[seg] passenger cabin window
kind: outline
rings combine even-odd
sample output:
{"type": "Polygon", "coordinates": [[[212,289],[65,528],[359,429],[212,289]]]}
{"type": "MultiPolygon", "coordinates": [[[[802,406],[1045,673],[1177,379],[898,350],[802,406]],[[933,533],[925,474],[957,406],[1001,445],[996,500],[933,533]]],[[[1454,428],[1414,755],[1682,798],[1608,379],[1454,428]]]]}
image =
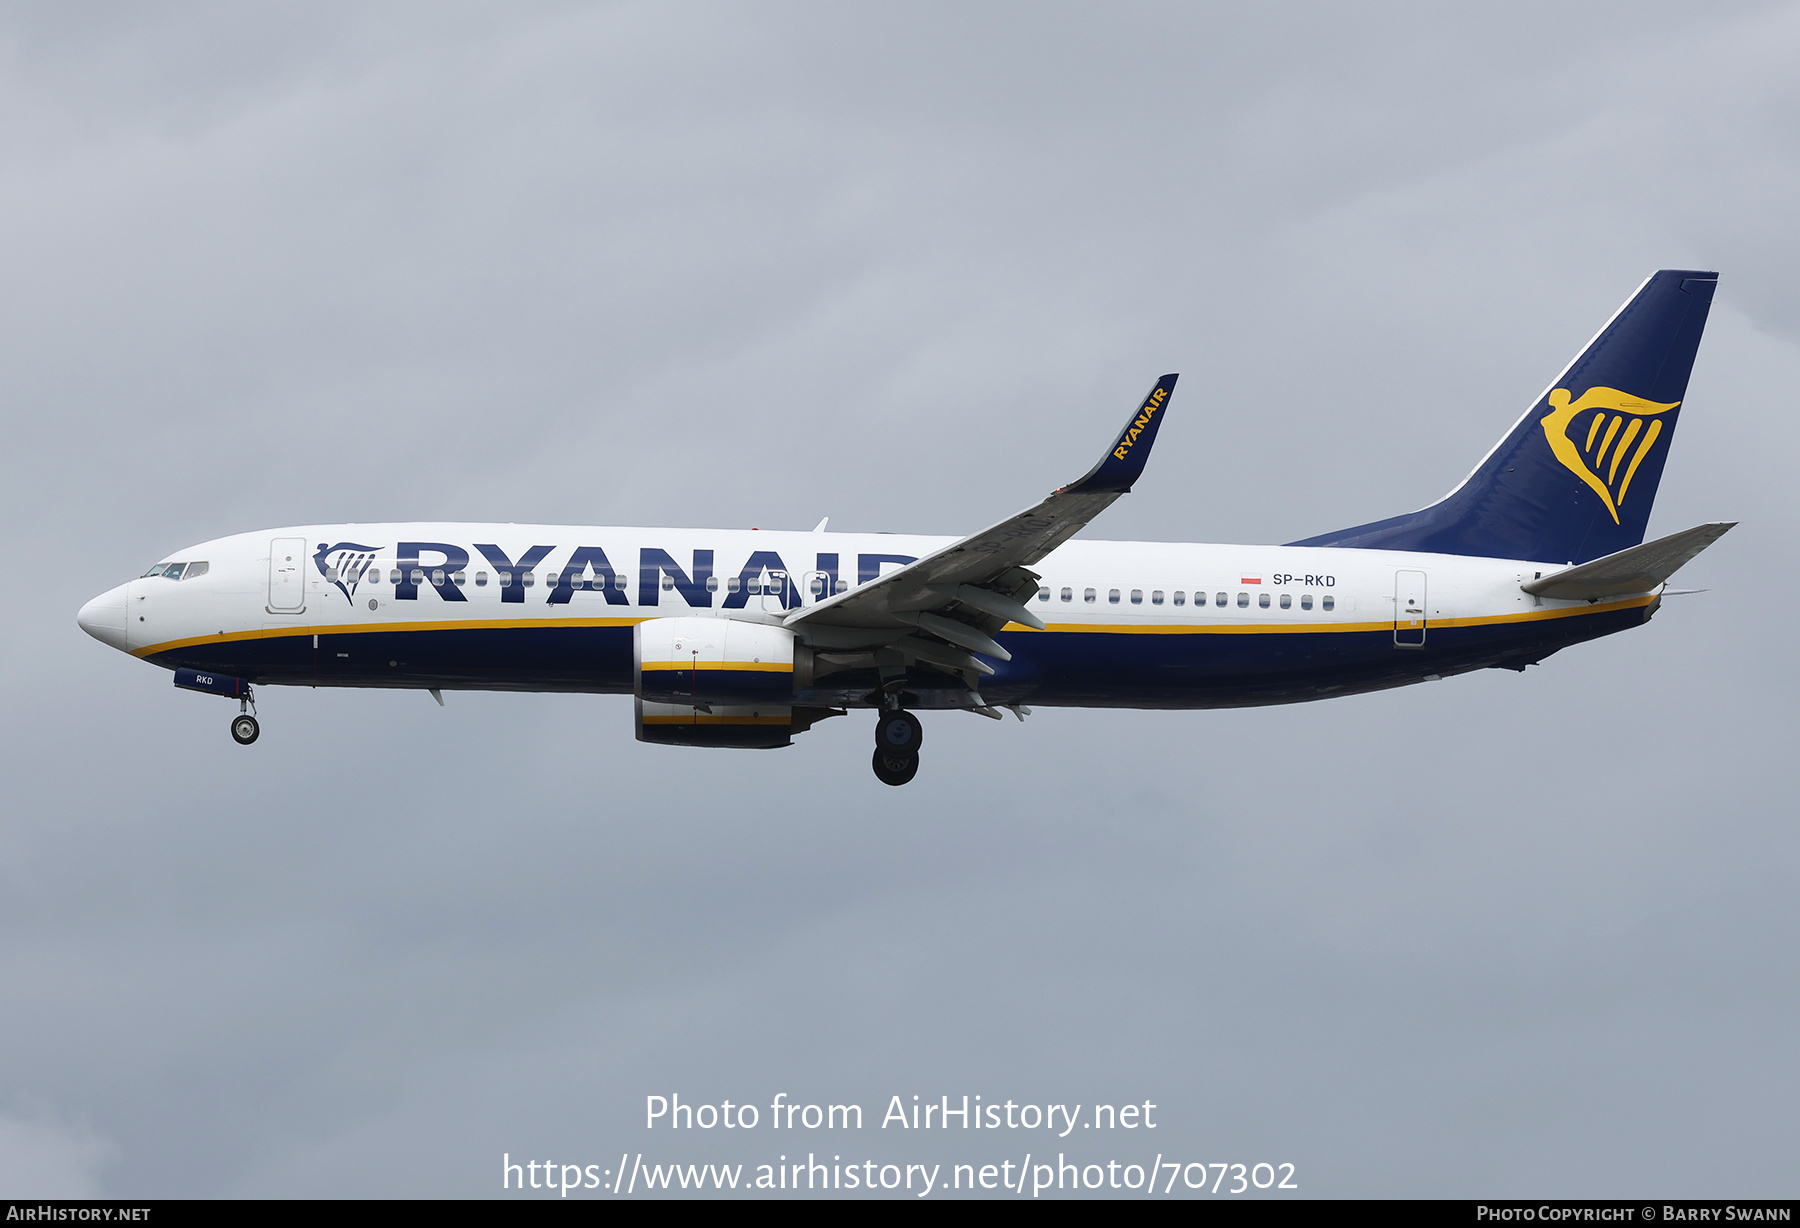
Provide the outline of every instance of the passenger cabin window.
{"type": "Polygon", "coordinates": [[[411,574],[411,582],[415,585],[420,585],[424,583],[426,578],[422,568],[413,568],[411,574]]]}
{"type": "Polygon", "coordinates": [[[836,581],[836,593],[842,593],[847,592],[851,586],[847,580],[841,578],[836,581]]]}
{"type": "Polygon", "coordinates": [[[434,569],[431,575],[433,585],[437,587],[443,587],[446,581],[446,577],[445,572],[441,569],[434,569]]]}
{"type": "Polygon", "coordinates": [[[1164,592],[1161,590],[1153,590],[1151,594],[1151,604],[1159,606],[1164,603],[1164,592]]]}
{"type": "Polygon", "coordinates": [[[1309,593],[1301,595],[1300,606],[1302,610],[1311,610],[1313,607],[1313,596],[1309,593]]]}
{"type": "Polygon", "coordinates": [[[1120,590],[1116,589],[1109,589],[1108,601],[1112,604],[1119,604],[1121,597],[1120,590]]]}
{"type": "Polygon", "coordinates": [[[1175,590],[1172,596],[1172,604],[1179,607],[1185,605],[1185,592],[1182,590],[1175,590]]]}
{"type": "Polygon", "coordinates": [[[475,585],[478,587],[485,587],[488,582],[488,574],[484,571],[477,571],[475,578],[475,585]]]}
{"type": "Polygon", "coordinates": [[[1321,600],[1321,607],[1323,611],[1330,611],[1334,609],[1335,601],[1333,595],[1324,595],[1321,600]]]}
{"type": "Polygon", "coordinates": [[[673,577],[666,574],[662,576],[661,588],[665,591],[672,591],[674,587],[673,577]]]}
{"type": "Polygon", "coordinates": [[[1133,605],[1142,605],[1144,598],[1142,589],[1131,589],[1130,600],[1133,605]]]}
{"type": "Polygon", "coordinates": [[[1258,595],[1258,604],[1259,608],[1266,609],[1270,608],[1271,602],[1270,594],[1266,593],[1262,593],[1258,595]]]}
{"type": "Polygon", "coordinates": [[[1283,593],[1280,598],[1280,607],[1285,610],[1291,608],[1292,604],[1292,595],[1283,593]]]}
{"type": "Polygon", "coordinates": [[[1249,596],[1247,592],[1239,592],[1237,596],[1237,604],[1239,608],[1248,608],[1249,604],[1249,596]]]}
{"type": "Polygon", "coordinates": [[[726,584],[726,589],[728,593],[734,593],[740,590],[740,579],[737,577],[728,577],[726,584]]]}
{"type": "Polygon", "coordinates": [[[1060,597],[1062,602],[1071,602],[1073,598],[1073,590],[1069,587],[1062,587],[1060,597]]]}
{"type": "Polygon", "coordinates": [[[621,574],[615,574],[613,584],[614,590],[623,593],[627,591],[627,584],[625,576],[621,574]]]}
{"type": "MultiPolygon", "coordinates": [[[[707,592],[716,592],[718,588],[718,580],[716,576],[708,576],[705,583],[705,588],[707,592]]],[[[602,577],[601,586],[604,587],[604,580],[602,577]]]]}
{"type": "Polygon", "coordinates": [[[532,587],[535,582],[535,574],[528,571],[520,574],[520,582],[523,587],[532,587]]]}
{"type": "Polygon", "coordinates": [[[1038,600],[1041,602],[1048,602],[1051,597],[1051,591],[1049,587],[1040,587],[1038,594],[1038,600]]]}
{"type": "Polygon", "coordinates": [[[499,586],[503,588],[509,587],[512,583],[513,575],[510,571],[502,570],[497,573],[497,581],[499,586]]]}
{"type": "Polygon", "coordinates": [[[390,576],[389,583],[398,585],[402,579],[402,573],[398,568],[390,570],[390,576]]]}
{"type": "Polygon", "coordinates": [[[1084,602],[1089,604],[1096,602],[1096,590],[1090,587],[1084,589],[1084,602]]]}
{"type": "Polygon", "coordinates": [[[1216,596],[1215,605],[1220,608],[1227,606],[1228,593],[1221,591],[1216,596]]]}

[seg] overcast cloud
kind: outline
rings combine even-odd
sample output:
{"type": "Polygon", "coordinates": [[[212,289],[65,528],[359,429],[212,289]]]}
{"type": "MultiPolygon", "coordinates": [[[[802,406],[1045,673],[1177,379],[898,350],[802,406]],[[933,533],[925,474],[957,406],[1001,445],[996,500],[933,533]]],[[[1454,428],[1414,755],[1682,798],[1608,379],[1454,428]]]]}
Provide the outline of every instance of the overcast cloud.
{"type": "Polygon", "coordinates": [[[0,647],[0,1195],[498,1195],[500,1155],[612,1165],[619,1154],[757,1163],[800,1153],[986,1163],[1059,1147],[1086,1158],[1293,1161],[1304,1193],[1331,1195],[1793,1196],[1800,1078],[1795,733],[1800,330],[1800,5],[309,4],[11,4],[0,9],[0,510],[14,555],[0,647]],[[1564,652],[1538,667],[1284,709],[1187,713],[1039,711],[1024,725],[929,713],[920,777],[897,791],[870,778],[867,714],[825,723],[781,753],[683,751],[634,743],[627,698],[265,690],[259,744],[233,745],[225,706],[90,640],[73,621],[81,603],[192,541],[284,523],[430,519],[970,532],[1082,473],[1157,373],[1183,373],[1149,473],[1086,537],[1278,542],[1418,507],[1452,487],[1644,276],[1661,267],[1718,268],[1722,280],[1650,531],[1739,519],[1648,627],[1564,652]],[[1045,1103],[1156,1102],[1158,1131],[1124,1140],[904,1135],[874,1125],[892,1095],[1045,1103]],[[646,1135],[646,1094],[862,1103],[863,1133],[646,1135]]]}

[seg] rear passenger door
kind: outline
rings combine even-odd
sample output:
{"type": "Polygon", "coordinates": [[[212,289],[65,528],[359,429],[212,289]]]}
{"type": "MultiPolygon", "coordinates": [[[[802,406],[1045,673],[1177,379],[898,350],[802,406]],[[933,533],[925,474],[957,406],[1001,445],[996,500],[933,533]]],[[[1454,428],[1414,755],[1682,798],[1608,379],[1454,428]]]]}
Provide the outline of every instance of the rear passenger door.
{"type": "Polygon", "coordinates": [[[1427,628],[1426,599],[1426,572],[1414,570],[1398,570],[1395,581],[1395,606],[1394,643],[1397,648],[1422,648],[1425,644],[1427,628]]]}

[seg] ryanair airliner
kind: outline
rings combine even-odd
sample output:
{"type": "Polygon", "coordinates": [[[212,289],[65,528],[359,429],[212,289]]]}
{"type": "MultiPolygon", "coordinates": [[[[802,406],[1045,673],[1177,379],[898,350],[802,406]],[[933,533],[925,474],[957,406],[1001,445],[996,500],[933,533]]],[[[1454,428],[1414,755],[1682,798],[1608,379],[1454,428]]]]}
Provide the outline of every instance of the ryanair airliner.
{"type": "Polygon", "coordinates": [[[691,747],[781,748],[818,721],[863,708],[875,713],[874,774],[894,786],[916,775],[923,732],[915,712],[961,710],[996,719],[1043,705],[1180,709],[1291,703],[1394,687],[1486,668],[1522,670],[1567,646],[1641,625],[1656,612],[1671,575],[1733,525],[1708,523],[1646,543],[1645,531],[1717,280],[1713,272],[1663,270],[1649,277],[1455,490],[1421,510],[1276,546],[1070,540],[1140,478],[1175,389],[1176,375],[1162,376],[1091,471],[1027,509],[965,538],[804,532],[440,523],[305,525],[223,537],[183,549],[81,608],[78,623],[101,642],[173,672],[175,686],[239,700],[231,736],[244,745],[258,740],[254,690],[266,685],[413,688],[437,698],[454,689],[632,694],[639,740],[691,747]]]}

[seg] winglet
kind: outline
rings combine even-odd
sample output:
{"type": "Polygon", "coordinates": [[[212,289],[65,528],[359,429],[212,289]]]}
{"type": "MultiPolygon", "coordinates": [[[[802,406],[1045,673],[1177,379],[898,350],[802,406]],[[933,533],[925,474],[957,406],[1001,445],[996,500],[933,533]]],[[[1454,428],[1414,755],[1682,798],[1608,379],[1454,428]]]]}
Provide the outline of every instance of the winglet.
{"type": "Polygon", "coordinates": [[[1082,478],[1066,487],[1060,493],[1123,493],[1129,491],[1143,472],[1159,426],[1178,377],[1173,373],[1162,376],[1128,421],[1120,436],[1099,463],[1082,478]]]}

